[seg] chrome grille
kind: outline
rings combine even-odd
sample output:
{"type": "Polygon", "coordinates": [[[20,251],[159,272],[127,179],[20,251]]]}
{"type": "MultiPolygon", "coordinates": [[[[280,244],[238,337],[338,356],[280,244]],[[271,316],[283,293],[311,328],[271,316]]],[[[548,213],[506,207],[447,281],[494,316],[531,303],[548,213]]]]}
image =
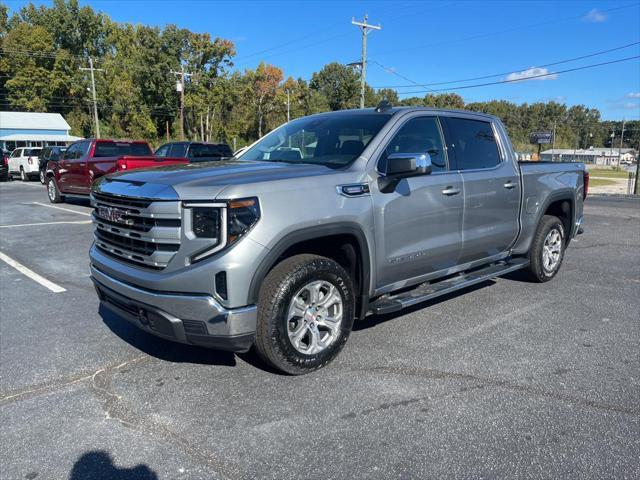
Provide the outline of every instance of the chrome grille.
{"type": "Polygon", "coordinates": [[[96,228],[94,234],[96,247],[105,253],[122,261],[146,268],[157,269],[164,269],[180,248],[181,228],[181,216],[180,203],[176,201],[156,201],[148,199],[110,195],[103,193],[92,193],[91,200],[94,210],[91,218],[96,228]]]}

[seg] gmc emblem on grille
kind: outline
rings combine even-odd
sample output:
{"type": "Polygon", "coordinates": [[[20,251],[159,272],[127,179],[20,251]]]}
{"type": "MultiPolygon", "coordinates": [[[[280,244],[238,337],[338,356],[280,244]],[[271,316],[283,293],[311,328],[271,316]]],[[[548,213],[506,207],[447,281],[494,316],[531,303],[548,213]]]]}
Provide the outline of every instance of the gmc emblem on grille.
{"type": "Polygon", "coordinates": [[[98,206],[98,215],[102,218],[110,222],[126,224],[128,223],[124,216],[127,211],[112,207],[98,206]]]}

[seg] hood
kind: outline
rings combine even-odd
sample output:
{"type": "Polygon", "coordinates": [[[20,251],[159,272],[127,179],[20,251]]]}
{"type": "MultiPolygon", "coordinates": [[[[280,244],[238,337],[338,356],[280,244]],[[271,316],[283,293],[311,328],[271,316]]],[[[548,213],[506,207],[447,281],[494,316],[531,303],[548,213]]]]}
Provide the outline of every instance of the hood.
{"type": "Polygon", "coordinates": [[[206,192],[208,198],[215,198],[226,186],[247,184],[333,174],[336,170],[320,165],[252,161],[231,160],[225,161],[203,162],[127,171],[113,174],[98,180],[95,185],[99,190],[106,187],[105,183],[130,184],[137,186],[145,186],[149,189],[158,191],[166,188],[175,190],[181,198],[187,198],[198,192],[206,192]]]}

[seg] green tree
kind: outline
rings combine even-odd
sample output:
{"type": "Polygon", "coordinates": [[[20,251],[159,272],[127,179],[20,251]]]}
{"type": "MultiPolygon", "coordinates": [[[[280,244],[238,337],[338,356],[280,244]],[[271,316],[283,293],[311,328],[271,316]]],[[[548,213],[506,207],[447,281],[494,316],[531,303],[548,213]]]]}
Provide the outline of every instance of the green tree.
{"type": "Polygon", "coordinates": [[[325,65],[319,72],[313,73],[310,83],[310,88],[318,92],[327,99],[328,104],[331,110],[337,110],[357,107],[359,100],[359,75],[350,67],[335,62],[325,65]]]}

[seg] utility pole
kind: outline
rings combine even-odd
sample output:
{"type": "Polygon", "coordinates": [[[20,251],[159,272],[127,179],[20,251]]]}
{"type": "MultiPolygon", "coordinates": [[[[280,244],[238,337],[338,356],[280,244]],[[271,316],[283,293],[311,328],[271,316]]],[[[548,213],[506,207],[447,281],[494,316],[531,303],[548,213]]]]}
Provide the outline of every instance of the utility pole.
{"type": "Polygon", "coordinates": [[[613,149],[615,133],[615,130],[612,130],[612,132],[610,136],[611,140],[610,141],[610,161],[612,165],[613,163],[613,149]]]}
{"type": "Polygon", "coordinates": [[[368,16],[369,15],[365,14],[363,22],[356,21],[354,16],[352,19],[352,24],[357,26],[361,29],[362,33],[362,47],[361,70],[360,108],[364,108],[365,85],[366,77],[366,72],[367,36],[370,30],[381,30],[381,25],[376,25],[378,26],[367,24],[368,16]]]}
{"type": "Polygon", "coordinates": [[[181,71],[175,71],[171,70],[170,73],[180,76],[176,85],[176,89],[180,94],[180,138],[183,142],[184,138],[184,100],[185,80],[185,76],[192,76],[193,74],[184,72],[184,65],[181,65],[181,71]]]}
{"type": "Polygon", "coordinates": [[[625,129],[625,124],[626,120],[623,118],[621,135],[620,139],[620,143],[618,159],[618,167],[620,167],[621,155],[621,151],[623,147],[623,140],[625,129]]]}
{"type": "Polygon", "coordinates": [[[290,90],[288,89],[286,90],[287,98],[287,122],[291,121],[290,120],[290,90]]]}
{"type": "Polygon", "coordinates": [[[80,68],[80,70],[85,71],[90,71],[92,87],[92,95],[94,111],[94,115],[96,134],[96,138],[99,139],[100,137],[99,119],[98,116],[97,101],[95,81],[94,71],[104,71],[104,69],[98,69],[93,67],[93,62],[91,57],[89,57],[89,68],[80,68]]]}
{"type": "Polygon", "coordinates": [[[551,157],[552,161],[554,161],[555,153],[555,147],[556,127],[556,122],[555,120],[553,125],[552,140],[552,152],[551,157]]]}

